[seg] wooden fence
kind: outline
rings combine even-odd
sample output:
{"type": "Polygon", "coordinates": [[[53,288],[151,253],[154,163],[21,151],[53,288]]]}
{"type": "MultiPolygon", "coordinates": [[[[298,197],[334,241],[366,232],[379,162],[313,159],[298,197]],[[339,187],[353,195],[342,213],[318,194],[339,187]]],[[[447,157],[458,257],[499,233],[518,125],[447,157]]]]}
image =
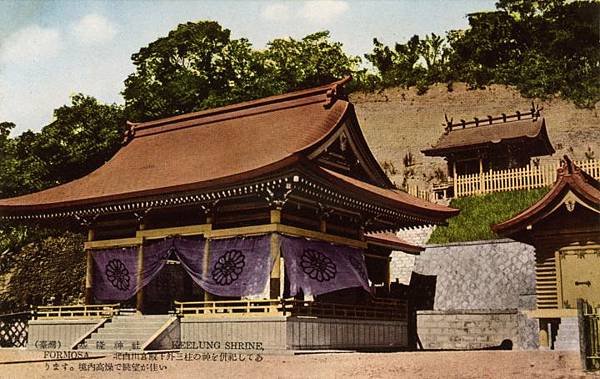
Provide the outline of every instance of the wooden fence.
{"type": "MultiPolygon", "coordinates": [[[[549,164],[542,164],[537,167],[529,165],[523,168],[502,170],[491,170],[478,174],[466,175],[457,177],[454,184],[454,189],[455,197],[460,197],[504,191],[509,191],[538,188],[552,185],[555,181],[557,176],[557,169],[561,166],[559,161],[549,164]]],[[[586,161],[575,161],[574,163],[594,178],[600,179],[600,160],[588,160],[586,161]]]]}
{"type": "Polygon", "coordinates": [[[585,301],[581,299],[578,299],[578,317],[580,340],[580,354],[582,367],[587,370],[600,370],[600,307],[595,308],[585,301]]]}
{"type": "MultiPolygon", "coordinates": [[[[560,162],[542,164],[538,167],[527,165],[526,167],[506,170],[491,170],[480,174],[466,175],[458,176],[454,183],[454,191],[455,197],[460,197],[484,194],[494,192],[519,190],[546,187],[552,185],[556,179],[556,171],[560,166],[560,162]]],[[[600,160],[588,160],[586,161],[574,161],[576,165],[596,179],[600,179],[600,160]]]]}
{"type": "Polygon", "coordinates": [[[411,185],[409,184],[407,188],[407,192],[411,195],[422,199],[428,201],[433,201],[432,194],[431,190],[426,189],[424,190],[420,188],[416,185],[411,185]]]}
{"type": "MultiPolygon", "coordinates": [[[[495,192],[521,190],[532,189],[550,186],[554,183],[557,177],[557,170],[560,166],[560,160],[553,163],[544,163],[537,166],[528,165],[524,168],[501,170],[491,170],[486,172],[467,175],[459,175],[454,182],[444,183],[432,189],[424,189],[420,188],[416,185],[409,184],[406,190],[411,195],[432,202],[446,199],[447,189],[453,187],[454,197],[462,197],[485,194],[495,192]],[[443,196],[440,195],[441,189],[443,190],[443,196]]],[[[574,163],[583,170],[596,179],[600,180],[600,160],[574,161],[574,163]]]]}
{"type": "Polygon", "coordinates": [[[32,316],[32,312],[21,312],[17,313],[5,314],[0,315],[0,347],[23,347],[27,345],[28,331],[28,323],[32,316]]]}

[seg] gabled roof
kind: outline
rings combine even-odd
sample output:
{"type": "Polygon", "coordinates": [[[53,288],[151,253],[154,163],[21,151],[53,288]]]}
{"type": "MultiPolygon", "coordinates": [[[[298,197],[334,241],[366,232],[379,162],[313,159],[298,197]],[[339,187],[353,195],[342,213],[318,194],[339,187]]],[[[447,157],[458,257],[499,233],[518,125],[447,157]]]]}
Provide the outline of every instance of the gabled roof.
{"type": "MultiPolygon", "coordinates": [[[[381,211],[399,215],[405,221],[441,223],[459,211],[426,202],[406,194],[393,192],[390,182],[368,148],[360,130],[353,108],[340,90],[348,78],[328,85],[209,110],[131,125],[125,144],[114,157],[97,170],[77,180],[42,191],[13,198],[0,200],[0,218],[21,219],[53,218],[116,212],[166,204],[159,199],[170,198],[169,204],[182,204],[199,194],[220,191],[220,196],[229,190],[238,193],[236,187],[311,167],[310,171],[328,186],[334,186],[339,194],[351,193],[355,199],[373,201],[381,211]],[[319,167],[319,155],[340,138],[342,131],[352,149],[353,158],[360,167],[361,174],[350,172],[344,175],[319,167]]],[[[348,200],[352,204],[361,202],[356,200],[348,200]]]]}
{"type": "Polygon", "coordinates": [[[528,113],[492,118],[491,116],[473,121],[456,124],[448,123],[444,133],[433,147],[421,151],[428,156],[445,156],[453,152],[484,148],[488,148],[494,145],[511,142],[518,142],[527,145],[528,153],[532,156],[549,155],[555,152],[549,140],[544,118],[540,114],[538,110],[528,113]]]}
{"type": "Polygon", "coordinates": [[[549,217],[560,209],[563,204],[567,208],[571,206],[582,206],[599,214],[600,216],[600,183],[584,171],[578,167],[566,156],[564,156],[564,164],[558,170],[558,176],[556,181],[550,190],[544,197],[534,204],[512,218],[506,221],[492,226],[493,231],[502,236],[507,236],[525,242],[531,243],[530,231],[534,225],[549,217]]]}

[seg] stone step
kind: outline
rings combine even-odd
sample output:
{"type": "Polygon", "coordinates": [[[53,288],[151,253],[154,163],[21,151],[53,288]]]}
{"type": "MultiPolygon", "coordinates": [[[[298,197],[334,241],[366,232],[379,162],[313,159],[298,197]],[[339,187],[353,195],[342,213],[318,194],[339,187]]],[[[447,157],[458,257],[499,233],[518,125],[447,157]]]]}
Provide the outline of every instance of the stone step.
{"type": "Polygon", "coordinates": [[[165,324],[166,320],[163,322],[154,322],[148,323],[144,322],[126,323],[122,323],[112,324],[114,323],[106,324],[104,326],[104,328],[118,329],[141,328],[158,328],[165,324]]]}
{"type": "Polygon", "coordinates": [[[146,332],[142,333],[115,333],[108,331],[104,333],[98,333],[93,335],[92,338],[99,340],[106,339],[147,339],[154,335],[155,331],[146,332]]]}
{"type": "Polygon", "coordinates": [[[128,350],[134,350],[134,346],[139,346],[138,349],[152,337],[172,316],[164,315],[142,315],[132,314],[130,315],[122,315],[114,317],[101,328],[91,335],[85,342],[86,346],[83,350],[91,350],[100,351],[105,350],[109,351],[128,350]],[[97,343],[104,346],[104,348],[97,349],[97,343]],[[122,347],[117,349],[115,343],[122,347]]]}
{"type": "Polygon", "coordinates": [[[138,323],[153,324],[159,324],[167,321],[170,318],[153,319],[155,318],[145,319],[135,318],[131,318],[129,319],[113,319],[110,323],[114,325],[119,324],[134,324],[138,323]]]}

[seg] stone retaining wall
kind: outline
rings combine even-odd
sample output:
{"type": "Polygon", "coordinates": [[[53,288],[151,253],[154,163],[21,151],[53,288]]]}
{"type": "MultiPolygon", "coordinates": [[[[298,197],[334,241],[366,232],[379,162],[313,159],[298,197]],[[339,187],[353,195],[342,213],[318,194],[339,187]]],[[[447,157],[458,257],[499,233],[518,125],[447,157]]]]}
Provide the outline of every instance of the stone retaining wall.
{"type": "Polygon", "coordinates": [[[528,320],[524,314],[516,309],[510,310],[496,310],[478,311],[466,310],[444,311],[417,311],[417,333],[424,349],[442,349],[447,350],[480,349],[505,347],[514,349],[525,350],[537,348],[536,320],[528,320]]]}
{"type": "Polygon", "coordinates": [[[391,270],[391,280],[406,284],[410,282],[409,271],[436,276],[436,285],[433,311],[418,311],[417,316],[417,332],[425,349],[478,349],[501,345],[503,340],[511,340],[515,349],[537,349],[537,334],[538,326],[536,320],[529,320],[520,310],[535,309],[535,256],[533,247],[510,240],[504,240],[480,241],[427,246],[425,251],[417,256],[396,252],[392,253],[391,270]]]}

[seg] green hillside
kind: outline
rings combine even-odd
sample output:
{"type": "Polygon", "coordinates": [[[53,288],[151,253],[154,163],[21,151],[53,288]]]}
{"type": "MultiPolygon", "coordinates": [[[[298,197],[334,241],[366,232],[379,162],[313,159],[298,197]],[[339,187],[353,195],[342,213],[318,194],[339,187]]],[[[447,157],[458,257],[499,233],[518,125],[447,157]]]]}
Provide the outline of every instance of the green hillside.
{"type": "Polygon", "coordinates": [[[449,220],[449,225],[445,227],[437,227],[430,237],[429,244],[440,244],[456,242],[495,239],[500,237],[491,231],[491,225],[504,221],[519,213],[537,201],[548,192],[549,188],[539,188],[541,189],[493,193],[481,196],[458,198],[452,200],[450,206],[461,210],[459,215],[449,220]]]}

